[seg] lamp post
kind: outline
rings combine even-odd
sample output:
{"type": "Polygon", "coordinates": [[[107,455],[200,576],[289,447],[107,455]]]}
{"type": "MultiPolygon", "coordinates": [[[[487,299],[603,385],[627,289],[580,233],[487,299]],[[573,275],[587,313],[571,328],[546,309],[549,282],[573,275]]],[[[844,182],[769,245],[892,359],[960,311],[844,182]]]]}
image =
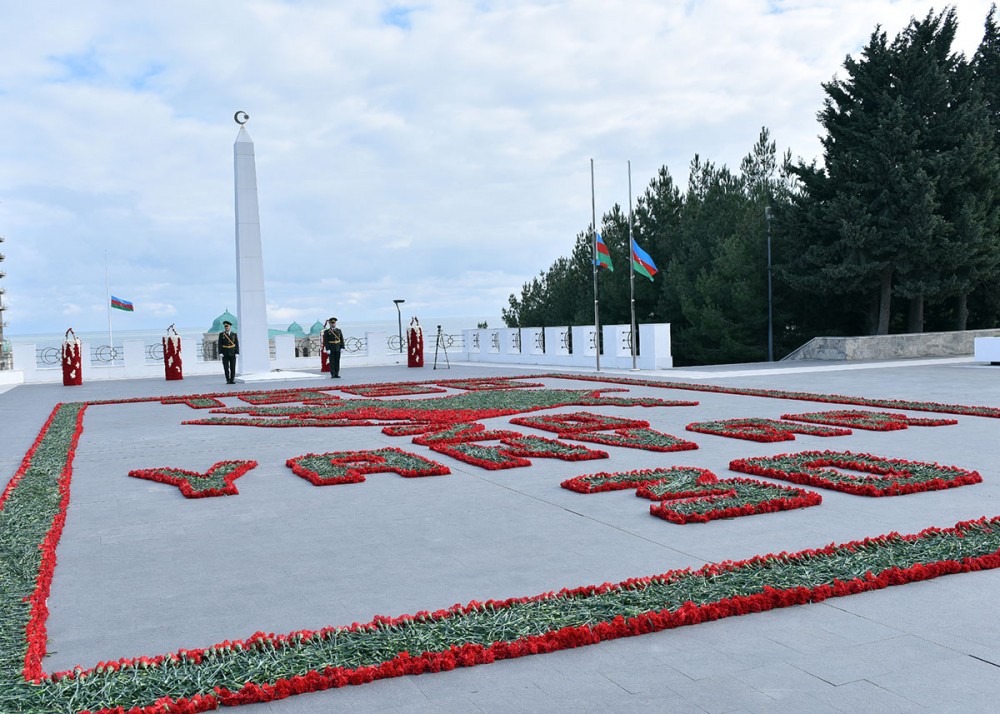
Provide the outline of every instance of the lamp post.
{"type": "Polygon", "coordinates": [[[400,351],[401,355],[404,352],[402,334],[401,313],[400,309],[400,305],[406,301],[403,299],[394,299],[393,301],[395,305],[397,310],[399,334],[400,347],[400,351]]]}
{"type": "Polygon", "coordinates": [[[772,291],[772,264],[771,241],[771,225],[772,211],[770,206],[765,206],[765,216],[767,224],[767,275],[768,297],[768,361],[772,363],[774,359],[773,346],[773,314],[772,291]]]}

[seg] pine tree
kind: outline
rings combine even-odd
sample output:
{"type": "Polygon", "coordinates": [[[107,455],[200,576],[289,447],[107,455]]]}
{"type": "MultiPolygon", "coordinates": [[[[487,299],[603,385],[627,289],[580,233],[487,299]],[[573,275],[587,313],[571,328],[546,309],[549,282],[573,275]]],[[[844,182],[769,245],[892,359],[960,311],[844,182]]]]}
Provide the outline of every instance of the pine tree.
{"type": "MultiPolygon", "coordinates": [[[[860,297],[867,305],[869,331],[879,334],[889,333],[893,295],[909,301],[908,331],[922,331],[925,304],[954,297],[961,303],[986,272],[992,272],[991,241],[997,177],[996,154],[981,94],[965,59],[951,50],[957,26],[954,8],[913,21],[890,44],[882,30],[874,31],[859,60],[848,57],[844,65],[847,77],[824,84],[827,95],[819,119],[825,130],[823,165],[798,163],[792,170],[802,184],[789,220],[797,228],[798,257],[785,273],[799,291],[827,296],[844,294],[852,304],[860,297]]],[[[964,308],[957,309],[959,323],[964,322],[964,308]]]]}

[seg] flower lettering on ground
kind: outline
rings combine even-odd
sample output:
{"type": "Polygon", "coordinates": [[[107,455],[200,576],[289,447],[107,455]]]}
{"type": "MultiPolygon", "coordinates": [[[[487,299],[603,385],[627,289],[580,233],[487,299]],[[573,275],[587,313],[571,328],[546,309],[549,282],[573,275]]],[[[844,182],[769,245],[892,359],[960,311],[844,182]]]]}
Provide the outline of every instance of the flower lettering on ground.
{"type": "Polygon", "coordinates": [[[177,486],[184,498],[198,498],[233,495],[239,495],[234,481],[258,465],[256,461],[223,461],[215,464],[204,473],[169,467],[133,470],[127,474],[131,477],[177,486]]]}
{"type": "Polygon", "coordinates": [[[450,474],[450,468],[420,456],[390,447],[381,449],[366,451],[345,451],[320,454],[307,454],[290,459],[285,463],[297,475],[318,486],[365,482],[366,474],[385,473],[394,473],[407,478],[450,474]]]}
{"type": "Polygon", "coordinates": [[[738,478],[720,479],[712,472],[703,468],[679,466],[667,468],[614,473],[605,472],[575,477],[562,482],[561,487],[580,493],[591,493],[635,489],[637,496],[658,502],[650,506],[650,514],[677,524],[704,523],[713,520],[817,506],[823,501],[820,495],[810,491],[771,484],[751,479],[738,478]]]}
{"type": "Polygon", "coordinates": [[[895,496],[926,491],[947,489],[982,482],[981,474],[956,467],[849,452],[812,451],[793,454],[738,459],[731,462],[729,468],[735,471],[762,476],[864,496],[895,496]]]}

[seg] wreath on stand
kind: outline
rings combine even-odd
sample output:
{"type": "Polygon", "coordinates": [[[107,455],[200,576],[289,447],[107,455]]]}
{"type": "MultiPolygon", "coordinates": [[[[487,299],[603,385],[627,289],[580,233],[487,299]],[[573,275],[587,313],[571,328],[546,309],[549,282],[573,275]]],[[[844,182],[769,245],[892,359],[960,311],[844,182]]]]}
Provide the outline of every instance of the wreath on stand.
{"type": "Polygon", "coordinates": [[[413,316],[408,331],[408,367],[424,367],[424,341],[422,329],[417,318],[413,316]]]}
{"type": "Polygon", "coordinates": [[[178,380],[183,380],[183,366],[181,352],[181,339],[175,327],[175,324],[171,324],[167,329],[167,335],[162,338],[163,354],[165,373],[165,377],[167,381],[178,380]]]}
{"type": "Polygon", "coordinates": [[[82,343],[76,336],[73,329],[69,328],[66,332],[64,341],[61,348],[61,358],[64,386],[77,386],[82,385],[82,343]]]}

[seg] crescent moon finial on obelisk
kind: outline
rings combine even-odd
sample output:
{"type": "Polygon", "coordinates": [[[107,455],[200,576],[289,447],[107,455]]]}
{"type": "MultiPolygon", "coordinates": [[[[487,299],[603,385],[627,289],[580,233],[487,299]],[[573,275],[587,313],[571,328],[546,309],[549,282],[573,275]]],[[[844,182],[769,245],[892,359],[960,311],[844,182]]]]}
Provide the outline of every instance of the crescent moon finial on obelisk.
{"type": "Polygon", "coordinates": [[[266,375],[270,370],[270,363],[265,293],[254,145],[244,126],[249,117],[246,112],[238,111],[233,118],[241,126],[234,145],[236,267],[237,283],[237,317],[240,345],[238,379],[243,382],[253,381],[253,376],[266,375]]]}

